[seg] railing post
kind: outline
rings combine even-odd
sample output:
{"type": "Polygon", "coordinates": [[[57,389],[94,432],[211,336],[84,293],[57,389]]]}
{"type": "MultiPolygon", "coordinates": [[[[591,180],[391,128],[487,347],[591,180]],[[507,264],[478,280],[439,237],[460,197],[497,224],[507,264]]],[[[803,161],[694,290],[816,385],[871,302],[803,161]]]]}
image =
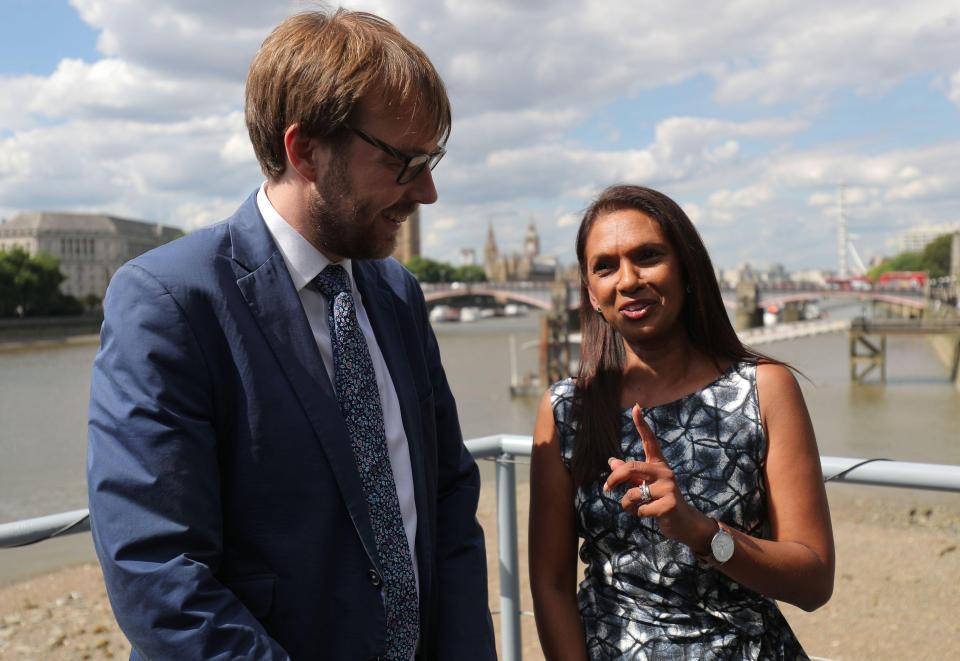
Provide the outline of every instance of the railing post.
{"type": "Polygon", "coordinates": [[[520,598],[516,506],[516,490],[515,467],[513,455],[504,452],[499,455],[496,465],[497,505],[498,524],[500,601],[501,637],[501,661],[521,661],[520,598]]]}

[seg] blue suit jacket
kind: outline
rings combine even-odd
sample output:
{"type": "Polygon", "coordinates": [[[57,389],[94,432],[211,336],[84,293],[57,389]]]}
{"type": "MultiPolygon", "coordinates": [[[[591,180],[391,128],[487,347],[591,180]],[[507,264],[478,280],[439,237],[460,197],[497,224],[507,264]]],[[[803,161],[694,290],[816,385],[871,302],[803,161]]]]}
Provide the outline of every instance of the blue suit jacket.
{"type": "MultiPolygon", "coordinates": [[[[258,210],[254,194],[228,221],[202,230],[134,259],[116,273],[107,292],[101,347],[94,364],[89,424],[88,481],[93,536],[115,614],[138,658],[367,659],[383,655],[386,626],[375,543],[364,495],[339,407],[292,281],[258,210]]],[[[488,605],[483,533],[475,520],[480,475],[462,440],[456,411],[418,283],[394,259],[354,263],[355,278],[398,394],[412,464],[418,520],[416,543],[421,592],[421,655],[429,659],[492,659],[496,657],[488,605]]]]}

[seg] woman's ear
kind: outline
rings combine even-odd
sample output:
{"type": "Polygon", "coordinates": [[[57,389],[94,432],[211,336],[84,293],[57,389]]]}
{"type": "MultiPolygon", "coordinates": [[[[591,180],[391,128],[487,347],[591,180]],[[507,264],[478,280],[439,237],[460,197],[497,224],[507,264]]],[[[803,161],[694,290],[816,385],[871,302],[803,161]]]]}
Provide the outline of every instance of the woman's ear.
{"type": "Polygon", "coordinates": [[[596,310],[600,307],[598,299],[595,297],[588,284],[587,283],[586,287],[591,307],[596,310]]]}

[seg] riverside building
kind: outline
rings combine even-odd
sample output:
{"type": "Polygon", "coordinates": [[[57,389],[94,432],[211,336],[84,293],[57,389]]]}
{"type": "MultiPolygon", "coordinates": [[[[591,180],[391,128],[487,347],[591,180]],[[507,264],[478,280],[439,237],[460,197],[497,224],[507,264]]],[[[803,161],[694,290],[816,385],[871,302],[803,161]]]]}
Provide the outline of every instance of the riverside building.
{"type": "Polygon", "coordinates": [[[420,256],[420,212],[418,208],[406,221],[401,224],[398,235],[397,244],[392,256],[405,265],[411,258],[420,256]]]}
{"type": "Polygon", "coordinates": [[[903,232],[896,238],[896,244],[899,252],[922,252],[927,245],[936,239],[946,234],[952,234],[960,232],[960,223],[954,223],[950,224],[928,225],[917,226],[903,232]]]}
{"type": "Polygon", "coordinates": [[[20,214],[0,224],[0,251],[20,248],[32,255],[45,253],[59,259],[61,272],[66,276],[61,286],[61,292],[82,299],[92,296],[102,300],[108,283],[114,272],[125,262],[149,250],[184,235],[180,229],[146,222],[99,214],[29,212],[20,214]]]}
{"type": "Polygon", "coordinates": [[[525,234],[522,254],[515,253],[507,255],[500,253],[491,220],[484,249],[484,266],[487,278],[491,282],[501,283],[519,281],[549,282],[555,280],[560,272],[559,262],[555,257],[541,255],[539,234],[532,219],[525,234]]]}

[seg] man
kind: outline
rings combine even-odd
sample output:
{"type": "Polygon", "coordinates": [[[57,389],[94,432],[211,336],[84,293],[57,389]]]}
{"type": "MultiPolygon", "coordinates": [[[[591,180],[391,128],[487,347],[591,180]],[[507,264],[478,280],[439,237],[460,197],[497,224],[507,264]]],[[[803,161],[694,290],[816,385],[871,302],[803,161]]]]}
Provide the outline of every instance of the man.
{"type": "Polygon", "coordinates": [[[94,363],[89,436],[88,479],[94,539],[115,614],[139,658],[369,659],[494,659],[495,655],[487,598],[484,543],[476,518],[479,474],[462,441],[457,415],[419,288],[413,277],[391,258],[399,226],[419,206],[437,200],[431,170],[443,154],[451,116],[444,85],[427,57],[388,23],[374,16],[340,10],[333,15],[311,12],[288,18],[268,37],[251,64],[246,91],[246,124],[267,181],[230,219],[139,257],[117,272],[107,293],[100,351],[94,363]]]}

